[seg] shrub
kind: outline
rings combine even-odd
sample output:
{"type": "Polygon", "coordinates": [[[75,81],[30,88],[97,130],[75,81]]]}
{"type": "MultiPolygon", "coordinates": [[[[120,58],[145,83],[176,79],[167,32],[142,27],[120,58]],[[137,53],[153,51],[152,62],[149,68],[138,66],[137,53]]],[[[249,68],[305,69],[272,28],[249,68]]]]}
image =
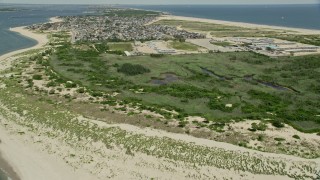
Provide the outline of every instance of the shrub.
{"type": "Polygon", "coordinates": [[[263,141],[264,140],[264,136],[263,135],[259,135],[257,139],[259,141],[263,141]]]}
{"type": "Polygon", "coordinates": [[[301,138],[297,135],[293,135],[292,137],[296,139],[300,139],[301,138]]]}
{"type": "Polygon", "coordinates": [[[94,97],[102,97],[103,95],[103,93],[101,92],[95,91],[90,94],[94,97]]]}
{"type": "Polygon", "coordinates": [[[188,103],[190,101],[187,99],[182,99],[181,102],[184,103],[188,103]]]}
{"type": "Polygon", "coordinates": [[[151,57],[159,58],[164,56],[164,54],[150,54],[151,57]]]}
{"type": "Polygon", "coordinates": [[[65,93],[64,98],[68,99],[72,97],[71,96],[70,94],[66,94],[65,93]]]}
{"type": "Polygon", "coordinates": [[[77,89],[77,92],[80,93],[84,93],[85,91],[85,89],[84,88],[81,88],[77,89]]]}
{"type": "Polygon", "coordinates": [[[261,131],[265,131],[267,127],[268,126],[264,123],[260,122],[259,124],[255,123],[252,123],[251,125],[252,127],[248,130],[253,131],[258,131],[256,130],[261,131]]]}
{"type": "Polygon", "coordinates": [[[276,120],[272,122],[272,124],[274,127],[281,128],[285,127],[284,123],[283,123],[280,121],[276,120]]]}
{"type": "Polygon", "coordinates": [[[247,147],[247,143],[245,142],[239,142],[238,145],[242,147],[247,147]]]}
{"type": "Polygon", "coordinates": [[[36,80],[42,80],[42,75],[33,75],[33,79],[36,80]]]}
{"type": "Polygon", "coordinates": [[[66,88],[75,88],[77,85],[75,83],[71,82],[67,82],[65,85],[66,88]]]}
{"type": "Polygon", "coordinates": [[[215,110],[219,110],[223,112],[227,112],[231,113],[234,109],[238,107],[238,104],[233,104],[232,107],[227,107],[225,104],[214,99],[211,99],[208,104],[208,107],[211,109],[215,110]]]}
{"type": "Polygon", "coordinates": [[[57,86],[55,85],[57,84],[53,81],[49,81],[51,82],[48,82],[46,86],[49,87],[57,86]]]}
{"type": "Polygon", "coordinates": [[[180,121],[178,125],[178,127],[183,127],[181,128],[185,127],[188,123],[187,121],[180,121]]]}
{"type": "Polygon", "coordinates": [[[283,138],[275,138],[273,139],[280,142],[281,141],[285,141],[285,139],[283,138]]]}
{"type": "Polygon", "coordinates": [[[49,94],[55,94],[55,90],[53,89],[52,88],[49,92],[49,94]]]}
{"type": "Polygon", "coordinates": [[[140,65],[136,65],[128,63],[123,64],[119,69],[118,67],[118,72],[122,73],[126,75],[132,76],[146,73],[149,73],[150,71],[149,69],[144,67],[145,66],[140,65]]]}
{"type": "Polygon", "coordinates": [[[119,50],[114,50],[116,51],[107,51],[107,53],[111,54],[120,55],[124,55],[124,52],[119,50]]]}

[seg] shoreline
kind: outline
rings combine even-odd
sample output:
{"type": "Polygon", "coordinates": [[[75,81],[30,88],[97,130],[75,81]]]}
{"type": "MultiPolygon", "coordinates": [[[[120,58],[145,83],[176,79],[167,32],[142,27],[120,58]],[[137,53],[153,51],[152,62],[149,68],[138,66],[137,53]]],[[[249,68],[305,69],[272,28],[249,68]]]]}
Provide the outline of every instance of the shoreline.
{"type": "Polygon", "coordinates": [[[12,57],[13,56],[18,54],[29,50],[41,48],[48,43],[48,40],[46,35],[44,34],[37,34],[32,32],[27,29],[26,28],[25,30],[26,26],[22,26],[20,27],[10,28],[10,31],[17,33],[23,36],[37,41],[37,44],[34,46],[27,48],[16,50],[5,54],[0,56],[0,62],[12,57]]]}
{"type": "MultiPolygon", "coordinates": [[[[9,31],[17,33],[27,38],[37,41],[37,44],[31,47],[20,49],[15,50],[4,54],[0,56],[0,62],[15,55],[29,50],[36,49],[43,47],[44,45],[48,43],[48,40],[45,34],[37,34],[32,32],[27,29],[26,28],[25,30],[26,26],[20,26],[18,27],[10,28],[9,31]]],[[[62,20],[57,17],[51,17],[48,22],[51,23],[55,23],[62,22],[62,20]]]]}
{"type": "Polygon", "coordinates": [[[2,174],[8,177],[13,180],[20,180],[20,178],[16,172],[10,164],[2,157],[1,152],[0,155],[0,176],[1,178],[1,174],[2,174]]]}
{"type": "Polygon", "coordinates": [[[179,20],[192,21],[196,21],[206,23],[220,24],[222,25],[235,26],[245,28],[250,28],[254,29],[257,28],[274,30],[283,31],[295,31],[293,32],[288,32],[286,33],[300,34],[311,35],[320,34],[320,30],[309,29],[297,28],[280,26],[276,26],[259,24],[248,23],[244,22],[229,21],[210,19],[204,18],[190,17],[186,16],[166,15],[161,15],[157,20],[157,21],[162,20],[179,20]]]}
{"type": "MultiPolygon", "coordinates": [[[[10,31],[18,33],[23,36],[33,39],[37,41],[36,45],[32,47],[21,49],[14,51],[8,53],[1,56],[0,57],[0,69],[5,69],[9,67],[10,67],[11,62],[15,60],[17,58],[11,57],[13,56],[26,51],[43,47],[48,41],[46,35],[42,34],[37,34],[32,32],[28,30],[23,26],[23,27],[10,28],[10,31]]],[[[7,148],[11,150],[10,151],[14,148],[3,147],[8,145],[7,144],[4,140],[8,135],[3,132],[1,133],[0,146],[0,168],[3,173],[13,180],[19,180],[21,179],[21,175],[19,172],[19,167],[18,169],[17,164],[13,163],[12,158],[15,158],[16,154],[12,155],[8,155],[9,151],[5,150],[7,148]]]]}
{"type": "MultiPolygon", "coordinates": [[[[22,26],[20,27],[10,28],[9,30],[16,33],[20,34],[20,35],[34,40],[38,43],[37,44],[31,47],[16,50],[5,54],[0,56],[0,70],[5,69],[10,66],[11,62],[15,60],[14,56],[16,55],[24,52],[30,50],[41,48],[48,43],[47,35],[43,34],[37,34],[32,32],[27,29],[26,30],[26,26],[22,26]]],[[[2,141],[9,136],[3,132],[0,134],[2,135],[0,141],[0,171],[13,180],[19,180],[21,179],[18,172],[19,170],[20,169],[12,165],[15,163],[13,163],[11,158],[13,158],[16,156],[10,156],[12,157],[8,158],[8,153],[3,146],[3,144],[7,145],[5,144],[7,143],[2,141]]],[[[59,20],[55,17],[50,19],[50,22],[56,22],[59,20]]]]}
{"type": "MultiPolygon", "coordinates": [[[[38,138],[35,136],[28,136],[24,137],[15,131],[22,128],[18,125],[13,123],[5,123],[7,120],[0,115],[0,166],[11,179],[12,180],[38,180],[45,179],[49,180],[66,179],[74,180],[75,179],[79,180],[96,179],[96,178],[86,171],[78,170],[67,164],[57,156],[46,152],[40,149],[37,143],[34,143],[34,138],[38,138]]],[[[12,62],[20,57],[12,57],[29,50],[38,49],[46,45],[49,41],[46,34],[37,34],[23,27],[16,27],[14,28],[10,28],[10,30],[28,38],[36,40],[37,44],[32,47],[17,50],[0,56],[0,71],[10,68],[12,62]]],[[[54,17],[55,18],[50,18],[50,22],[60,22],[60,20],[54,17]]],[[[0,106],[2,106],[1,101],[0,106]]]]}

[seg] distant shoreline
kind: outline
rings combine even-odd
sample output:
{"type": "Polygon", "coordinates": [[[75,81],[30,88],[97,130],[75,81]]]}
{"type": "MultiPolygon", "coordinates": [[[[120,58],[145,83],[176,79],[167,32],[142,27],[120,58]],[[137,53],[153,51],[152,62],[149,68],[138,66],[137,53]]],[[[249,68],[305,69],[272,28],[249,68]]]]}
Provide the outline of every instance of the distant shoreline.
{"type": "Polygon", "coordinates": [[[298,33],[312,35],[316,34],[320,34],[320,30],[312,29],[294,28],[290,27],[278,26],[266,25],[250,23],[242,22],[228,21],[211,19],[203,18],[190,17],[186,16],[166,15],[162,15],[161,17],[160,15],[160,20],[162,19],[182,20],[191,21],[195,21],[207,23],[211,23],[224,25],[235,26],[246,28],[255,28],[270,29],[279,30],[290,31],[294,31],[298,33]]]}
{"type": "MultiPolygon", "coordinates": [[[[226,25],[243,27],[250,28],[256,28],[273,29],[278,30],[295,31],[304,34],[309,35],[320,34],[320,29],[315,29],[309,28],[311,29],[306,28],[302,28],[286,26],[271,25],[255,23],[246,22],[238,21],[221,20],[210,18],[195,17],[191,16],[183,15],[175,15],[169,12],[158,10],[144,9],[136,7],[126,7],[130,9],[158,12],[164,13],[165,15],[160,16],[163,17],[169,17],[174,19],[194,21],[204,22],[211,23],[226,25]]],[[[310,4],[305,4],[308,5],[310,4]]]]}

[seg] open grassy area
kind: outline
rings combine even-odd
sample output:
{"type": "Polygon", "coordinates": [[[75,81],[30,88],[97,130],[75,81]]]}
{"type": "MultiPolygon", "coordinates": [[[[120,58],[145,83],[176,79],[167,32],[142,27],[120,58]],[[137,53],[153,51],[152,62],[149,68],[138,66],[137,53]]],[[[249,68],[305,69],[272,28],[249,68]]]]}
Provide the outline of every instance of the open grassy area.
{"type": "Polygon", "coordinates": [[[169,46],[175,49],[179,50],[192,51],[196,51],[198,50],[198,46],[192,44],[187,42],[173,41],[174,42],[170,42],[169,46]]]}
{"type": "Polygon", "coordinates": [[[131,42],[121,42],[117,43],[108,43],[109,49],[109,50],[114,51],[132,51],[133,49],[131,42]]]}
{"type": "Polygon", "coordinates": [[[290,41],[301,42],[299,43],[309,44],[313,45],[320,46],[320,35],[298,35],[292,34],[289,34],[285,35],[278,35],[272,36],[279,39],[281,39],[290,41]]]}
{"type": "Polygon", "coordinates": [[[65,44],[53,55],[49,63],[54,70],[64,77],[88,88],[98,96],[103,92],[116,92],[120,94],[110,100],[118,100],[148,108],[152,107],[152,110],[163,115],[168,118],[177,118],[183,122],[185,116],[196,115],[204,117],[211,122],[223,122],[232,120],[251,119],[271,119],[275,121],[283,121],[292,125],[299,130],[311,132],[320,130],[320,108],[319,83],[318,79],[320,65],[319,56],[291,57],[283,57],[276,59],[248,52],[220,53],[189,55],[167,56],[156,58],[148,56],[126,57],[109,54],[101,54],[93,50],[84,51],[74,48],[69,44],[65,44]],[[137,69],[132,73],[125,73],[121,70],[125,63],[137,69]],[[174,110],[179,113],[173,117],[162,110],[164,108],[170,110],[174,110]],[[314,123],[302,123],[310,121],[314,123]]]}

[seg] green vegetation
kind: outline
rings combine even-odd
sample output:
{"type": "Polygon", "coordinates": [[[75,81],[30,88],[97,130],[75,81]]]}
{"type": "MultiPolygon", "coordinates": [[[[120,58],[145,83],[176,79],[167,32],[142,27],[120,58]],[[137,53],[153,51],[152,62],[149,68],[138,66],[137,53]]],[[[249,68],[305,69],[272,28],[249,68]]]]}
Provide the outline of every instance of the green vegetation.
{"type": "MultiPolygon", "coordinates": [[[[320,35],[309,35],[297,34],[291,33],[293,34],[287,33],[290,31],[280,31],[265,29],[257,29],[240,27],[234,26],[217,24],[201,22],[192,21],[178,20],[160,20],[154,24],[159,24],[172,26],[176,27],[180,26],[182,28],[194,31],[210,32],[212,36],[221,37],[265,37],[276,38],[291,41],[320,46],[320,35]]],[[[218,43],[215,45],[224,46],[228,46],[228,44],[222,43],[218,43]]]]}
{"type": "Polygon", "coordinates": [[[154,16],[158,16],[162,13],[161,12],[149,11],[144,10],[130,9],[121,9],[115,8],[117,9],[107,8],[109,9],[105,12],[103,13],[107,16],[111,16],[128,17],[139,17],[154,16]]]}
{"type": "Polygon", "coordinates": [[[14,8],[0,8],[0,12],[13,12],[18,10],[14,8]]]}
{"type": "Polygon", "coordinates": [[[274,140],[281,142],[286,140],[283,138],[274,138],[274,140]]]}
{"type": "Polygon", "coordinates": [[[291,136],[296,139],[300,139],[300,136],[296,135],[291,136]]]}
{"type": "Polygon", "coordinates": [[[151,57],[157,58],[164,57],[164,54],[150,54],[150,58],[151,57]]]}
{"type": "Polygon", "coordinates": [[[285,40],[298,42],[306,44],[317,45],[315,46],[320,46],[320,36],[318,35],[306,35],[290,34],[283,34],[279,35],[275,35],[273,36],[272,37],[285,40]]]}
{"type": "Polygon", "coordinates": [[[132,44],[129,42],[120,42],[118,43],[108,43],[109,49],[109,50],[114,51],[132,51],[133,49],[132,44]]]}
{"type": "Polygon", "coordinates": [[[132,76],[146,73],[150,72],[150,70],[141,65],[137,64],[139,65],[129,64],[131,63],[126,63],[122,65],[120,66],[122,67],[118,68],[118,72],[120,72],[126,75],[132,76]]]}
{"type": "Polygon", "coordinates": [[[42,75],[33,75],[33,79],[36,80],[42,80],[42,75]]]}
{"type": "MultiPolygon", "coordinates": [[[[142,153],[161,158],[165,158],[177,162],[182,162],[190,164],[194,166],[212,166],[223,169],[229,169],[257,174],[274,175],[282,175],[298,179],[312,178],[317,172],[317,164],[310,162],[297,163],[278,158],[269,158],[253,154],[247,154],[235,151],[230,151],[219,148],[206,147],[180,141],[165,137],[153,137],[130,133],[117,127],[101,127],[91,122],[77,119],[77,116],[65,110],[64,105],[56,106],[48,101],[39,99],[38,95],[25,94],[23,89],[17,87],[17,82],[10,80],[1,81],[6,83],[6,89],[0,89],[0,101],[14,113],[10,113],[6,108],[0,108],[0,114],[9,120],[23,126],[28,127],[28,130],[36,133],[41,129],[43,135],[46,135],[52,138],[58,137],[63,138],[66,143],[76,146],[80,145],[83,148],[80,142],[101,142],[106,148],[123,147],[126,153],[134,156],[135,153],[142,153]],[[22,115],[25,118],[17,118],[22,115]],[[74,138],[78,144],[75,144],[74,138]],[[294,173],[291,169],[295,169],[294,173]]],[[[246,146],[246,142],[240,142],[241,146],[246,146]]],[[[278,141],[284,141],[280,138],[274,138],[278,141]]]]}
{"type": "Polygon", "coordinates": [[[156,24],[168,25],[171,26],[178,27],[178,26],[184,29],[189,29],[187,30],[206,32],[211,32],[211,35],[218,37],[260,37],[274,35],[278,33],[276,31],[264,30],[246,28],[234,26],[209,23],[193,21],[177,20],[161,20],[155,23],[156,24]]]}
{"type": "MultiPolygon", "coordinates": [[[[127,57],[100,53],[91,48],[84,50],[72,48],[68,43],[59,48],[49,61],[51,68],[66,79],[85,87],[93,94],[100,96],[105,92],[120,92],[116,99],[143,109],[147,108],[154,112],[162,114],[166,118],[176,118],[181,120],[190,115],[205,117],[208,121],[223,122],[233,119],[271,119],[273,125],[280,128],[286,123],[301,131],[310,132],[316,132],[320,130],[320,103],[318,82],[320,63],[319,56],[291,57],[283,57],[275,59],[249,52],[219,53],[169,56],[164,54],[156,58],[149,56],[137,56],[127,57]],[[162,109],[173,110],[179,113],[178,115],[170,114],[162,109]],[[173,74],[168,77],[167,74],[173,74]]],[[[251,130],[262,130],[259,125],[251,130]]],[[[207,126],[205,123],[200,126],[207,126]]]]}
{"type": "Polygon", "coordinates": [[[265,131],[267,127],[268,126],[264,123],[260,122],[261,123],[256,124],[258,123],[252,123],[251,126],[252,126],[249,130],[254,132],[255,131],[265,131]]]}
{"type": "Polygon", "coordinates": [[[178,50],[193,51],[198,51],[198,46],[192,44],[187,42],[173,41],[174,42],[170,42],[169,46],[173,48],[178,50]]]}
{"type": "Polygon", "coordinates": [[[276,120],[272,122],[272,124],[274,127],[281,128],[285,127],[284,123],[278,120],[276,120]]]}

